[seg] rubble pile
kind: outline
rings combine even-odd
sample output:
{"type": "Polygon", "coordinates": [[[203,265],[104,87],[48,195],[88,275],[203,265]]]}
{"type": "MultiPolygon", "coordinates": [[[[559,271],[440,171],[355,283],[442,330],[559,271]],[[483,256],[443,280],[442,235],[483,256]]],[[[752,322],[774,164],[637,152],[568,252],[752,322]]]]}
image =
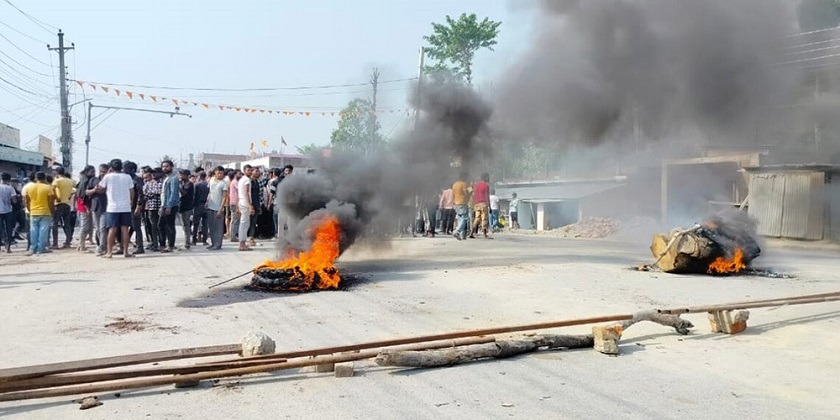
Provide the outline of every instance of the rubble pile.
{"type": "Polygon", "coordinates": [[[621,226],[620,222],[612,218],[592,217],[585,217],[580,222],[573,224],[567,225],[552,231],[552,235],[565,238],[583,238],[592,239],[609,237],[618,232],[621,226]]]}

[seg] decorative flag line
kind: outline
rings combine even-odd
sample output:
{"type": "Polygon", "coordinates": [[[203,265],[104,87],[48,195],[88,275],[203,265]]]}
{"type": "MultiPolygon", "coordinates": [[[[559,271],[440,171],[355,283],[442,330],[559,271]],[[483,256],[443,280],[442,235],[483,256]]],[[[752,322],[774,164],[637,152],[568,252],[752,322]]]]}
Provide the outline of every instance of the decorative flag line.
{"type": "MultiPolygon", "coordinates": [[[[154,103],[159,104],[170,102],[176,106],[189,106],[207,109],[215,109],[223,111],[227,110],[236,112],[272,114],[287,116],[342,116],[346,114],[353,114],[360,116],[367,113],[363,112],[323,111],[295,110],[281,110],[258,107],[248,107],[235,105],[215,104],[160,96],[120,89],[113,86],[98,84],[77,80],[74,81],[83,89],[89,88],[93,92],[97,92],[97,88],[106,94],[114,93],[117,97],[121,97],[125,96],[129,99],[137,99],[144,101],[149,100],[154,103]]],[[[399,108],[401,109],[378,109],[374,112],[378,114],[403,114],[410,116],[413,111],[412,109],[399,108]]]]}

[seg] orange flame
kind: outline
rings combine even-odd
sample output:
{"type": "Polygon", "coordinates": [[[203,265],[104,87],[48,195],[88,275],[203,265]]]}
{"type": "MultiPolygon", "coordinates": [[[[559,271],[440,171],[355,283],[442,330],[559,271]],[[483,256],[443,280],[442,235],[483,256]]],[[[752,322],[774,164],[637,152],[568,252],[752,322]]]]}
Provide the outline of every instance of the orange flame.
{"type": "Polygon", "coordinates": [[[736,248],[733,258],[729,260],[724,257],[719,257],[708,266],[708,274],[723,274],[736,273],[746,268],[746,265],[743,261],[743,252],[740,248],[736,248]]]}
{"type": "Polygon", "coordinates": [[[254,271],[264,268],[287,270],[293,272],[292,280],[299,280],[306,284],[306,288],[311,289],[317,277],[318,282],[315,286],[321,289],[337,289],[341,280],[339,273],[333,264],[339,255],[340,224],[336,217],[327,217],[316,229],[312,246],[308,251],[300,252],[295,256],[293,252],[282,261],[266,261],[254,271]]]}

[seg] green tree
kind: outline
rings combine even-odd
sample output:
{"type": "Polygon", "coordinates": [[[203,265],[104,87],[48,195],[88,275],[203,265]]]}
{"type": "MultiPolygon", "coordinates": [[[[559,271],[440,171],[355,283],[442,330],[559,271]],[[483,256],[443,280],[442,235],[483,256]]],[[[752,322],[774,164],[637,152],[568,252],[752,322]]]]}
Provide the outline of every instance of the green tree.
{"type": "Polygon", "coordinates": [[[296,146],[296,150],[298,154],[305,155],[309,156],[320,152],[325,146],[320,146],[313,143],[303,146],[296,146]]]}
{"type": "Polygon", "coordinates": [[[429,58],[438,62],[426,67],[426,71],[434,73],[441,72],[450,73],[459,77],[468,83],[472,84],[472,67],[474,58],[477,51],[483,48],[493,51],[493,46],[497,44],[496,38],[499,33],[501,22],[493,21],[488,18],[478,21],[476,14],[469,14],[464,13],[456,20],[447,15],[445,24],[432,23],[433,33],[423,37],[429,44],[426,51],[429,58]]]}
{"type": "Polygon", "coordinates": [[[352,100],[348,104],[341,112],[341,116],[337,128],[331,133],[331,146],[337,149],[342,150],[358,152],[365,154],[369,154],[384,145],[385,140],[379,133],[380,124],[377,121],[372,128],[371,123],[370,115],[372,111],[372,101],[357,98],[352,100]]]}

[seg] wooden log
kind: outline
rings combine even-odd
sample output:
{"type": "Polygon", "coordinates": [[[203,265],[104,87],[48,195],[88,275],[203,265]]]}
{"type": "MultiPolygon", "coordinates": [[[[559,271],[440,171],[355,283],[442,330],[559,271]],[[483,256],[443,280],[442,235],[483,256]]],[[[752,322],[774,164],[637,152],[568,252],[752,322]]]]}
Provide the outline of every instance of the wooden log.
{"type": "Polygon", "coordinates": [[[658,234],[653,236],[651,247],[651,252],[657,259],[656,264],[662,271],[672,273],[706,273],[708,266],[716,257],[721,256],[719,248],[713,241],[699,233],[699,229],[695,227],[686,231],[677,229],[668,234],[658,234]]]}
{"type": "Polygon", "coordinates": [[[27,366],[14,368],[0,369],[0,383],[13,380],[75,372],[140,364],[163,361],[235,354],[240,354],[241,344],[231,344],[229,345],[221,345],[178,349],[109,357],[27,366]]]}
{"type": "MultiPolygon", "coordinates": [[[[328,363],[338,363],[359,360],[375,357],[381,349],[373,349],[353,353],[330,356],[322,356],[311,359],[301,359],[284,362],[273,362],[263,365],[171,376],[146,378],[76,385],[56,388],[30,390],[0,394],[0,402],[83,394],[153,387],[182,383],[272,372],[280,370],[299,368],[328,363]]],[[[416,350],[441,348],[484,343],[495,340],[491,337],[472,337],[461,339],[419,343],[403,346],[403,350],[416,350]]]]}

